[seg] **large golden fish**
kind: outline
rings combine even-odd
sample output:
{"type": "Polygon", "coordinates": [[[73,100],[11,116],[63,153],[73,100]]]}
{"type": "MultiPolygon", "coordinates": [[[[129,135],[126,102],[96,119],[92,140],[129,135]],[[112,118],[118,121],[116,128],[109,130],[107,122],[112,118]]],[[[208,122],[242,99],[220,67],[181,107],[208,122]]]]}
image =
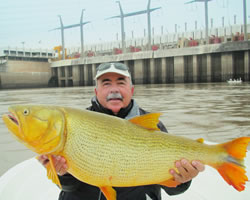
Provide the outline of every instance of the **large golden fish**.
{"type": "Polygon", "coordinates": [[[39,154],[46,154],[50,159],[50,163],[47,168],[48,176],[55,183],[60,185],[59,180],[54,168],[51,155],[61,155],[66,159],[68,166],[68,172],[83,182],[99,187],[108,200],[116,200],[116,191],[111,187],[122,187],[155,184],[166,185],[164,186],[175,187],[180,183],[174,181],[168,169],[175,168],[174,162],[183,158],[190,160],[198,160],[217,169],[224,179],[238,191],[244,190],[247,178],[243,163],[250,137],[245,137],[239,138],[227,143],[216,145],[208,145],[203,143],[202,140],[193,140],[161,132],[157,127],[159,113],[148,114],[134,118],[129,121],[96,112],[56,106],[20,105],[9,107],[11,114],[3,116],[3,120],[10,131],[22,142],[30,149],[39,154]]]}

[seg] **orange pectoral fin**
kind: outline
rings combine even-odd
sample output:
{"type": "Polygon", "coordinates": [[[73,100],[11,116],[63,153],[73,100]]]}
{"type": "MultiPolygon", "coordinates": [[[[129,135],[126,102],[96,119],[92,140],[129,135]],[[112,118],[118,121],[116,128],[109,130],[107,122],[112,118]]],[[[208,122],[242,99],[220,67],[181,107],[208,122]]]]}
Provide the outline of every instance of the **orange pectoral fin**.
{"type": "Polygon", "coordinates": [[[52,158],[52,156],[50,155],[48,155],[49,161],[48,165],[46,166],[47,170],[47,175],[48,179],[52,180],[52,182],[59,186],[61,189],[62,187],[56,171],[54,165],[52,158]]]}
{"type": "Polygon", "coordinates": [[[108,200],[116,200],[116,192],[112,187],[108,186],[103,186],[105,187],[100,187],[100,188],[102,192],[106,198],[108,200]]]}
{"type": "Polygon", "coordinates": [[[169,187],[176,187],[182,183],[179,182],[174,180],[174,178],[170,178],[172,179],[167,179],[169,180],[165,181],[158,184],[161,185],[169,187]]]}

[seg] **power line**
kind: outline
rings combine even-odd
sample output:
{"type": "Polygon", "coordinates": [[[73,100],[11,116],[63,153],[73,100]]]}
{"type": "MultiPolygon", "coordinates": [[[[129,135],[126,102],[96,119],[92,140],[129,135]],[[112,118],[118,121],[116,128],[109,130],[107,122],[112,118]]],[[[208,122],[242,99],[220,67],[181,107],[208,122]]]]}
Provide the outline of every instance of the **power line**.
{"type": "Polygon", "coordinates": [[[193,0],[191,1],[190,1],[184,4],[188,4],[198,2],[204,2],[205,12],[205,38],[207,45],[209,41],[208,32],[208,2],[213,0],[193,0]]]}
{"type": "Polygon", "coordinates": [[[90,21],[84,22],[83,21],[83,15],[84,9],[82,9],[82,11],[80,19],[80,23],[76,24],[73,24],[65,26],[63,24],[61,16],[59,14],[60,24],[61,26],[57,28],[55,28],[49,31],[57,30],[61,30],[62,49],[62,58],[65,59],[65,52],[64,35],[64,31],[65,29],[69,29],[77,27],[80,27],[81,41],[81,56],[83,56],[84,52],[84,46],[83,42],[84,44],[83,33],[83,26],[89,23],[90,23],[90,21]]]}
{"type": "Polygon", "coordinates": [[[147,14],[148,28],[148,48],[151,48],[151,20],[150,13],[161,8],[161,7],[154,8],[150,8],[151,0],[148,0],[148,3],[147,8],[148,9],[135,12],[127,13],[124,14],[120,1],[115,1],[118,3],[120,11],[120,15],[116,16],[113,16],[106,19],[120,18],[121,20],[121,31],[122,45],[122,49],[124,53],[125,51],[125,37],[124,18],[134,16],[136,15],[147,14]]]}

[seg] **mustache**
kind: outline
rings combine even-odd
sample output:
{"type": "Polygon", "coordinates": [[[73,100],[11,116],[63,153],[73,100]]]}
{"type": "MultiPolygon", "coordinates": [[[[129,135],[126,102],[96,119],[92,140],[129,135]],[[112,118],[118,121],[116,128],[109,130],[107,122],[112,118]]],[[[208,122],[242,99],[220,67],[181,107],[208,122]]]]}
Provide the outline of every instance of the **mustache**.
{"type": "Polygon", "coordinates": [[[108,101],[112,99],[118,99],[123,100],[123,99],[122,95],[118,92],[116,93],[111,93],[107,96],[106,100],[108,101]]]}

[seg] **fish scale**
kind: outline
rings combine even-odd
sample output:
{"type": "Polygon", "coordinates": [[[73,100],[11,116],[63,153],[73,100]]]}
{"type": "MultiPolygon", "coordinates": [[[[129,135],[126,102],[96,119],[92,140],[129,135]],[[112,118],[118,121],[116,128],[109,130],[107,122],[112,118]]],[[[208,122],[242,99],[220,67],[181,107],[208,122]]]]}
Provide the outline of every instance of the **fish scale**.
{"type": "MultiPolygon", "coordinates": [[[[118,178],[113,178],[113,184],[116,186],[125,186],[122,184],[126,183],[126,186],[136,184],[145,184],[148,182],[152,183],[157,179],[163,181],[171,178],[171,176],[166,169],[166,166],[174,167],[174,159],[176,159],[176,152],[171,150],[175,148],[169,148],[168,144],[169,140],[169,135],[154,131],[150,131],[118,118],[110,118],[116,122],[108,124],[110,126],[105,125],[111,120],[103,120],[97,124],[93,123],[92,114],[94,112],[89,112],[87,117],[81,120],[74,120],[75,115],[71,117],[69,114],[69,121],[75,121],[73,125],[79,127],[75,122],[80,123],[80,131],[78,128],[78,137],[72,143],[66,142],[65,149],[66,158],[70,159],[79,160],[78,168],[81,168],[80,173],[76,175],[80,179],[82,179],[91,184],[92,180],[96,183],[97,179],[104,184],[110,184],[105,182],[109,179],[109,174],[118,178]],[[174,158],[166,159],[167,155],[175,155],[174,158]],[[156,173],[149,173],[156,169],[158,169],[156,173]],[[94,177],[90,180],[84,180],[90,177],[94,177]],[[131,180],[135,180],[135,177],[139,177],[134,181],[128,181],[131,180]],[[78,141],[82,141],[80,146],[78,141]],[[93,126],[96,130],[93,132],[93,126]],[[73,148],[78,145],[79,148],[73,148]],[[106,177],[102,175],[106,173],[106,177]],[[117,166],[113,167],[115,163],[117,166]],[[150,152],[147,154],[144,152],[150,152]],[[76,153],[77,157],[74,156],[76,153]]],[[[182,152],[185,158],[192,160],[195,156],[189,156],[185,151],[187,145],[182,148],[182,143],[190,142],[196,144],[197,148],[193,151],[200,152],[199,148],[200,144],[192,140],[182,138],[181,143],[172,141],[172,146],[179,146],[178,151],[182,152]]],[[[193,155],[192,151],[189,155],[193,155]]],[[[66,112],[70,113],[67,109],[66,112]]]]}

